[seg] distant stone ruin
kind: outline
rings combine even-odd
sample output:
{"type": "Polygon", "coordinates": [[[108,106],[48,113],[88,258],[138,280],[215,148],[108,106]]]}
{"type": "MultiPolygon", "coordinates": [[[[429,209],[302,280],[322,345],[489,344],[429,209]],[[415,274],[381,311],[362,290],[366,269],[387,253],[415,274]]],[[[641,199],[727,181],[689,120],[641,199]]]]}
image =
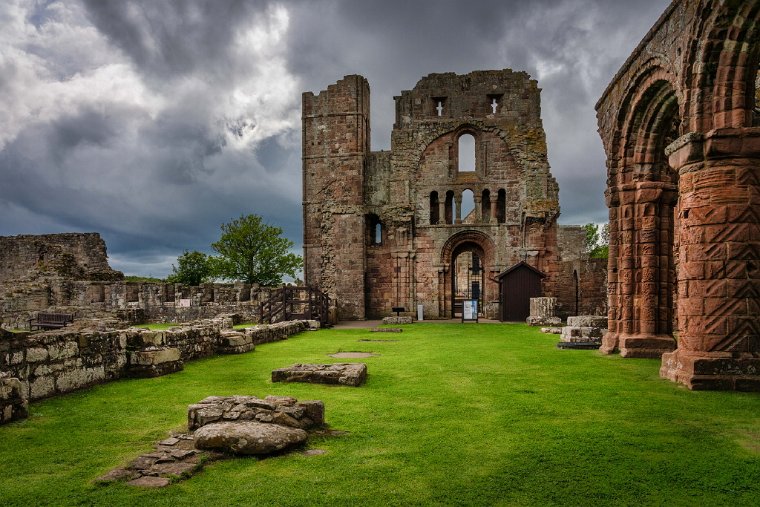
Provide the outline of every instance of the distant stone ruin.
{"type": "Polygon", "coordinates": [[[567,325],[561,328],[560,341],[557,345],[558,348],[574,348],[597,349],[601,346],[602,338],[607,331],[607,317],[603,316],[572,316],[567,318],[567,325]]]}
{"type": "Polygon", "coordinates": [[[370,150],[370,85],[364,77],[350,74],[317,94],[306,92],[302,96],[305,281],[328,293],[339,320],[375,319],[391,315],[394,307],[405,309],[403,315],[412,318],[421,304],[425,320],[461,316],[464,300],[477,300],[482,317],[524,321],[528,314],[528,298],[543,295],[557,297],[563,313],[606,313],[605,263],[583,255],[584,231],[579,227],[559,227],[559,189],[549,167],[540,110],[540,88],[527,73],[506,69],[471,72],[467,74],[437,73],[422,77],[412,90],[403,90],[395,97],[396,115],[389,152],[370,150]],[[534,283],[529,288],[513,279],[500,285],[496,276],[523,262],[533,267],[534,283]]]}
{"type": "Polygon", "coordinates": [[[109,281],[118,281],[124,278],[123,273],[112,269],[108,264],[105,243],[98,233],[65,233],[61,234],[5,236],[0,236],[0,284],[38,280],[42,278],[55,277],[74,280],[109,281]]]}
{"type": "Polygon", "coordinates": [[[561,324],[561,319],[556,315],[557,311],[557,298],[551,297],[544,297],[540,298],[530,298],[530,314],[526,321],[530,326],[556,326],[561,324]]]}
{"type": "Polygon", "coordinates": [[[0,324],[7,328],[26,329],[37,312],[72,313],[76,319],[89,318],[117,318],[129,323],[160,322],[186,322],[215,317],[220,314],[235,313],[242,315],[246,321],[258,322],[261,303],[268,300],[273,289],[254,286],[243,283],[224,284],[210,283],[194,287],[181,284],[124,281],[124,275],[108,266],[105,243],[97,233],[66,233],[60,234],[0,237],[0,324]]]}

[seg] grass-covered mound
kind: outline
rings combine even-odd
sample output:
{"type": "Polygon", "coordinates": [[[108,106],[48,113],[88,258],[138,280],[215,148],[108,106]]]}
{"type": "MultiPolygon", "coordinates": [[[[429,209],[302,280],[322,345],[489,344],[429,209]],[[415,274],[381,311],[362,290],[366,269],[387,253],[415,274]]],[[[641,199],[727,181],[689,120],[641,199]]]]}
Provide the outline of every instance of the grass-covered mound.
{"type": "Polygon", "coordinates": [[[187,362],[184,371],[161,378],[120,381],[31,405],[29,420],[0,427],[0,505],[232,505],[404,505],[437,504],[476,505],[596,504],[637,505],[756,505],[760,494],[760,394],[691,391],[658,377],[659,361],[600,356],[596,351],[563,351],[555,348],[556,338],[523,325],[418,323],[392,335],[357,329],[302,333],[286,341],[260,346],[252,353],[187,362]],[[346,436],[310,440],[310,447],[327,450],[326,455],[308,456],[296,453],[263,460],[237,459],[213,464],[195,477],[160,490],[137,489],[121,484],[101,486],[92,483],[95,478],[149,450],[172,429],[185,429],[187,405],[210,395],[277,394],[325,401],[327,421],[333,429],[349,431],[346,436]],[[326,355],[338,351],[372,351],[380,356],[359,360],[369,365],[368,381],[362,388],[270,383],[270,370],[295,363],[342,362],[326,355]]]}

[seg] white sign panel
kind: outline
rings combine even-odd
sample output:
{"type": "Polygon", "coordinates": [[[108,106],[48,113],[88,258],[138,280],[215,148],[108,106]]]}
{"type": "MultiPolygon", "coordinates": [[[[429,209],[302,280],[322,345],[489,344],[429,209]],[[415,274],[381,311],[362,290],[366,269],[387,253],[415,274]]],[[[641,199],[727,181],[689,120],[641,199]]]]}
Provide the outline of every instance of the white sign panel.
{"type": "Polygon", "coordinates": [[[469,320],[472,321],[478,321],[478,300],[463,300],[463,307],[462,320],[465,321],[469,320]]]}

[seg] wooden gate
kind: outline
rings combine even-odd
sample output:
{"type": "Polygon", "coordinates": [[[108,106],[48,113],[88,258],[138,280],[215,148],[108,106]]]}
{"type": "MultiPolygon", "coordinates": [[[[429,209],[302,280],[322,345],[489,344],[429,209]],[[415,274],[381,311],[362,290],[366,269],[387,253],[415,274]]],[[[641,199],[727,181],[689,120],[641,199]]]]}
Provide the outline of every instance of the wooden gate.
{"type": "Polygon", "coordinates": [[[299,287],[287,286],[271,291],[268,299],[260,303],[260,323],[271,324],[277,322],[291,320],[318,320],[323,327],[329,324],[328,316],[329,298],[325,293],[310,287],[299,287]]]}
{"type": "Polygon", "coordinates": [[[530,313],[530,298],[542,296],[542,286],[541,281],[546,275],[535,268],[524,262],[520,262],[502,273],[498,277],[500,288],[500,315],[502,321],[518,321],[525,322],[530,313]]]}

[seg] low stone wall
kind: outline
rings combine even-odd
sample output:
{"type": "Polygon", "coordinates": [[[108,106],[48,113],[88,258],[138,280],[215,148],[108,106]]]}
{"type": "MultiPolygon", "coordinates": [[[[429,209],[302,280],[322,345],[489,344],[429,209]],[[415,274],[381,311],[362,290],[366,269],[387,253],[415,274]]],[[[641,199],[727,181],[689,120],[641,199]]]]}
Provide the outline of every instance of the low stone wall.
{"type": "Polygon", "coordinates": [[[38,279],[0,282],[0,318],[5,327],[25,329],[29,319],[40,311],[46,311],[75,314],[75,319],[117,317],[132,324],[147,322],[161,322],[182,323],[212,318],[225,313],[237,313],[247,322],[257,322],[259,318],[259,306],[261,302],[269,299],[272,288],[253,286],[241,283],[229,284],[203,284],[199,286],[146,282],[73,280],[60,277],[49,276],[38,279]]]}
{"type": "Polygon", "coordinates": [[[285,322],[271,325],[262,325],[239,331],[231,329],[234,318],[228,316],[164,331],[153,331],[135,328],[99,330],[73,327],[42,333],[5,333],[0,339],[0,372],[19,380],[23,397],[30,401],[65,393],[107,381],[134,376],[156,376],[180,370],[184,361],[210,356],[218,352],[232,353],[252,350],[255,344],[281,340],[309,328],[308,321],[285,322]],[[238,348],[230,347],[230,338],[240,338],[245,346],[238,348]]]}

